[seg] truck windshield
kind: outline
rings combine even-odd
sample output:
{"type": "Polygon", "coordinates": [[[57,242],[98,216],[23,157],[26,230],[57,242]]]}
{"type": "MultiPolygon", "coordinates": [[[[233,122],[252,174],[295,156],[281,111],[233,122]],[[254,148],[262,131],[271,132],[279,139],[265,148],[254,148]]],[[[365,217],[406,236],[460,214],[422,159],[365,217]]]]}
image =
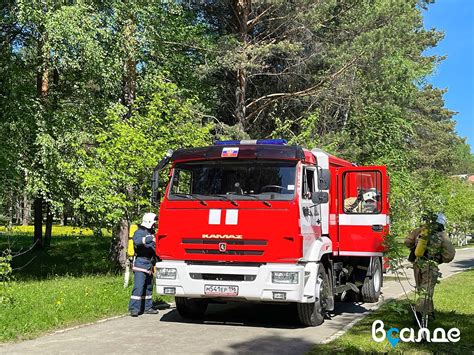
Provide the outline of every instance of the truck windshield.
{"type": "Polygon", "coordinates": [[[214,161],[179,163],[175,166],[169,194],[170,199],[183,199],[194,197],[201,199],[221,199],[226,196],[234,200],[258,199],[267,200],[292,200],[295,193],[295,180],[296,162],[274,161],[220,161],[214,161]]]}

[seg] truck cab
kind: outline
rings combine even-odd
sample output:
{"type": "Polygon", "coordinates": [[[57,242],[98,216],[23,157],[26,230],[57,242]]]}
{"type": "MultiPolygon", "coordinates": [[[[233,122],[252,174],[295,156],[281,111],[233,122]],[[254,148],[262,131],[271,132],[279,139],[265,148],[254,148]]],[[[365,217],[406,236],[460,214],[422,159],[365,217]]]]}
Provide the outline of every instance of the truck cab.
{"type": "Polygon", "coordinates": [[[308,325],[317,325],[323,322],[325,312],[334,308],[334,295],[345,293],[360,294],[367,301],[376,301],[380,292],[382,273],[383,238],[388,230],[388,182],[384,167],[360,167],[316,149],[311,150],[288,145],[282,140],[258,140],[254,141],[231,141],[217,142],[214,146],[176,150],[171,156],[170,177],[160,209],[157,236],[157,254],[161,260],[156,265],[156,285],[158,294],[175,295],[178,312],[185,317],[202,317],[209,302],[221,301],[296,303],[301,323],[308,325]]]}

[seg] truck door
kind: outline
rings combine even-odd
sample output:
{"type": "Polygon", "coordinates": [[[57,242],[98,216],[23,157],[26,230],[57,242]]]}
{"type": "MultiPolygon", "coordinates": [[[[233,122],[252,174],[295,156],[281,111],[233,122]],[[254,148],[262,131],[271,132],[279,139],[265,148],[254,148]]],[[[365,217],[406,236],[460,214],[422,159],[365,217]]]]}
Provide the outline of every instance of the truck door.
{"type": "Polygon", "coordinates": [[[388,233],[389,225],[388,185],[386,172],[386,168],[382,166],[370,166],[366,167],[337,168],[338,177],[338,198],[339,202],[338,207],[339,242],[339,255],[346,256],[373,256],[382,255],[384,236],[388,233]]]}
{"type": "Polygon", "coordinates": [[[313,166],[302,166],[302,181],[300,195],[300,215],[301,233],[304,239],[303,248],[303,254],[308,249],[316,239],[321,236],[321,222],[320,205],[315,205],[312,200],[312,194],[317,190],[316,181],[316,168],[313,166]]]}

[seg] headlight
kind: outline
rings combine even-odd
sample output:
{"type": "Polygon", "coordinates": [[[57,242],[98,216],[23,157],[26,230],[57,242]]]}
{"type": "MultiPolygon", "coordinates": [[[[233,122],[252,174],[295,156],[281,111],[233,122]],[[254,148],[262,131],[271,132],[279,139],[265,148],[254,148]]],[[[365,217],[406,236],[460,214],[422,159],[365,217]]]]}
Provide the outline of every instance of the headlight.
{"type": "Polygon", "coordinates": [[[157,273],[156,278],[159,279],[176,279],[176,274],[177,272],[175,268],[157,268],[157,273]]]}
{"type": "Polygon", "coordinates": [[[298,282],[298,272],[272,272],[272,283],[289,284],[297,284],[298,282]]]}

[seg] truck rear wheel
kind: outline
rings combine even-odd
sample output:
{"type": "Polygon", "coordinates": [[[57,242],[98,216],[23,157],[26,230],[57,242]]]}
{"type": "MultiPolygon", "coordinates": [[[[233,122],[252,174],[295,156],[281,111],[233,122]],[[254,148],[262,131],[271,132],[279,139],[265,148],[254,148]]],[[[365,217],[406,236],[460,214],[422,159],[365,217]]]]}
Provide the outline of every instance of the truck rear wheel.
{"type": "Polygon", "coordinates": [[[361,290],[362,299],[364,302],[373,303],[378,302],[380,294],[382,282],[382,270],[380,260],[380,258],[375,258],[372,263],[371,271],[372,277],[366,276],[363,284],[361,290]]]}
{"type": "Polygon", "coordinates": [[[326,312],[331,291],[331,289],[327,273],[323,265],[320,265],[318,272],[316,284],[316,301],[313,303],[298,303],[297,306],[299,319],[302,324],[309,326],[317,326],[323,323],[326,312]]]}
{"type": "Polygon", "coordinates": [[[199,319],[203,317],[206,311],[208,304],[208,300],[202,299],[191,299],[183,297],[175,297],[175,301],[178,312],[183,318],[195,319],[199,319]]]}

